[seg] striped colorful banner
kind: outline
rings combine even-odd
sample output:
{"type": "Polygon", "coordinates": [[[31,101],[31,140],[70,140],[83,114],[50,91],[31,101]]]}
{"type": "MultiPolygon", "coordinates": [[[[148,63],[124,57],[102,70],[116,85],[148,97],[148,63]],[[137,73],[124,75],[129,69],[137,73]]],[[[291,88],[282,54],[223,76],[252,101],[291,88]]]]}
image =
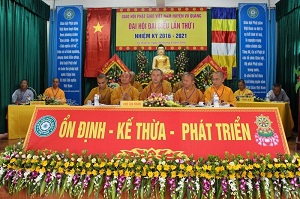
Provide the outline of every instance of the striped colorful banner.
{"type": "Polygon", "coordinates": [[[222,69],[227,71],[227,79],[232,79],[232,71],[235,66],[236,68],[236,12],[236,8],[212,8],[212,58],[222,69]]]}

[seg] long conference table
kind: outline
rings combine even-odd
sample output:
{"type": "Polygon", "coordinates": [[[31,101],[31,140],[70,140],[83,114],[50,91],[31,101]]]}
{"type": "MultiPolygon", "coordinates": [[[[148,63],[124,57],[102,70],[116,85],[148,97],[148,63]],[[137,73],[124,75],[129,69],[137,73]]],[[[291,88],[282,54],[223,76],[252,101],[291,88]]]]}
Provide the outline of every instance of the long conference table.
{"type": "Polygon", "coordinates": [[[256,107],[265,107],[263,108],[270,107],[277,107],[279,112],[283,127],[284,127],[284,129],[286,137],[290,137],[292,134],[293,129],[294,127],[294,123],[289,103],[285,102],[245,102],[240,101],[236,102],[236,104],[237,107],[247,107],[251,108],[256,107]]]}
{"type": "MultiPolygon", "coordinates": [[[[14,139],[25,138],[27,133],[28,129],[35,107],[36,106],[21,105],[23,106],[13,105],[9,105],[8,108],[8,112],[7,116],[8,122],[8,139],[14,139]]],[[[237,102],[237,107],[247,107],[251,108],[256,107],[277,107],[279,112],[283,127],[285,131],[286,137],[290,137],[294,126],[294,122],[292,116],[289,104],[288,103],[284,103],[262,102],[237,102]]],[[[48,108],[51,105],[47,105],[48,108]]],[[[56,107],[58,106],[52,105],[56,107]]]]}

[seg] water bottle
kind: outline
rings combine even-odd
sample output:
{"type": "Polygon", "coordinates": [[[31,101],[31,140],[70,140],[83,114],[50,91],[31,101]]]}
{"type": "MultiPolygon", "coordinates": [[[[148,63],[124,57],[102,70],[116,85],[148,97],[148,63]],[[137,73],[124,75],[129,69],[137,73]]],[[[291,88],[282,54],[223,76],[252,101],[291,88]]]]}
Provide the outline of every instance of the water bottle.
{"type": "Polygon", "coordinates": [[[97,94],[95,94],[94,99],[94,106],[99,106],[99,95],[97,94]]]}
{"type": "Polygon", "coordinates": [[[214,93],[213,99],[214,107],[219,107],[219,95],[218,97],[217,93],[214,93]]]}

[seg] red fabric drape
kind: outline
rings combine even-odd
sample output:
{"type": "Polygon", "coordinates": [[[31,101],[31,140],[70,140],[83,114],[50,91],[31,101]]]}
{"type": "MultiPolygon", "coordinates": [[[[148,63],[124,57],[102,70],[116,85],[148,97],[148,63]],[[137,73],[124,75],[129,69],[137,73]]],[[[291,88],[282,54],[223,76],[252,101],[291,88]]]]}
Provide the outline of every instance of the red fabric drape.
{"type": "Polygon", "coordinates": [[[86,51],[85,62],[84,77],[96,77],[97,73],[105,63],[109,60],[110,56],[110,42],[111,20],[111,16],[112,8],[91,8],[87,10],[87,17],[86,40],[86,51]]]}

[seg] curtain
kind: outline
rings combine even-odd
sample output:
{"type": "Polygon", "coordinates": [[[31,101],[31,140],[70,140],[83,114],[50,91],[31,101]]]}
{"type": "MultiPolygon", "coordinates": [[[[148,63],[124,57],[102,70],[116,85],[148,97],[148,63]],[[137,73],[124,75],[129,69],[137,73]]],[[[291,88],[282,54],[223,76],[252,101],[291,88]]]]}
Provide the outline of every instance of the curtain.
{"type": "Polygon", "coordinates": [[[278,38],[277,41],[277,64],[276,81],[282,84],[283,88],[289,96],[291,101],[290,105],[295,123],[295,128],[297,128],[298,114],[298,96],[295,90],[295,85],[297,82],[297,78],[294,72],[294,67],[299,67],[300,65],[300,7],[300,0],[288,1],[282,0],[276,4],[277,33],[278,38]]]}
{"type": "Polygon", "coordinates": [[[0,77],[0,92],[1,96],[0,105],[0,133],[6,131],[6,122],[7,106],[11,101],[11,95],[19,86],[19,82],[23,79],[27,79],[30,86],[34,88],[39,93],[44,86],[45,74],[45,70],[47,67],[47,47],[46,42],[47,26],[45,18],[49,17],[49,6],[42,1],[34,0],[18,0],[14,1],[6,0],[0,0],[0,77]]]}
{"type": "Polygon", "coordinates": [[[267,74],[269,74],[267,77],[267,90],[268,90],[272,89],[272,85],[277,81],[275,81],[276,75],[276,10],[274,9],[270,9],[269,12],[269,18],[267,26],[268,27],[267,32],[267,42],[268,46],[267,47],[267,51],[268,55],[267,56],[268,60],[267,61],[268,65],[267,70],[267,74]]]}

